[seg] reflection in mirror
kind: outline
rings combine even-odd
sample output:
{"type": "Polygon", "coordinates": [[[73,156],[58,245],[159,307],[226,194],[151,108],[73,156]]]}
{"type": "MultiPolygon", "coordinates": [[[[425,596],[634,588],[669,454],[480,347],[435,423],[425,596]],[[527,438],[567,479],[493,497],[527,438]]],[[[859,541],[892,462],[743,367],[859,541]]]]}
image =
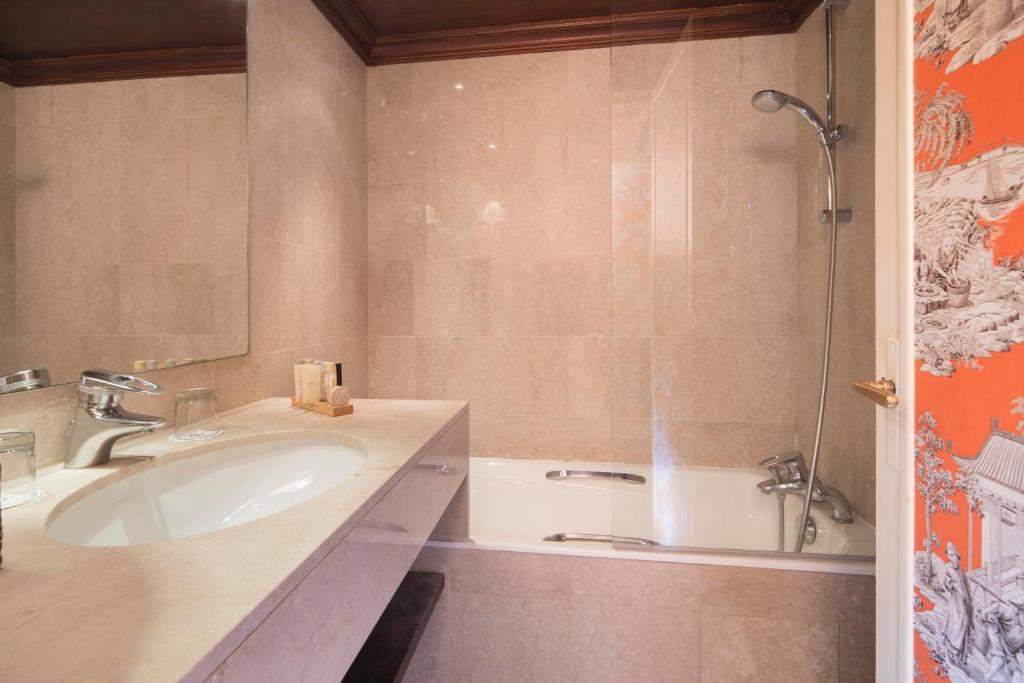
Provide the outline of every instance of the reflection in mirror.
{"type": "Polygon", "coordinates": [[[244,0],[97,0],[86,3],[41,3],[36,0],[8,0],[0,14],[0,377],[29,368],[47,368],[52,384],[76,381],[83,369],[143,370],[244,354],[247,349],[247,247],[248,201],[246,129],[245,4],[244,0]]]}

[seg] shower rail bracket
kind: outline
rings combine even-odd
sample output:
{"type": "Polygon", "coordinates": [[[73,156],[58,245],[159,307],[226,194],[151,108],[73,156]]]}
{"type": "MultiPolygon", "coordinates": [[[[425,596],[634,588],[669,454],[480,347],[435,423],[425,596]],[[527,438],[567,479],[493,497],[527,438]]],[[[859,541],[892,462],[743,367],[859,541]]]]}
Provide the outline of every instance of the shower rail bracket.
{"type": "Polygon", "coordinates": [[[646,478],[640,475],[622,472],[591,471],[583,470],[564,470],[553,470],[546,473],[546,479],[551,480],[584,479],[604,479],[621,480],[631,484],[640,485],[646,483],[646,478]]]}
{"type": "MultiPolygon", "coordinates": [[[[851,223],[853,219],[853,213],[852,209],[838,209],[838,223],[851,223]]],[[[821,224],[831,224],[832,216],[831,210],[827,209],[822,209],[820,220],[821,224]]]]}

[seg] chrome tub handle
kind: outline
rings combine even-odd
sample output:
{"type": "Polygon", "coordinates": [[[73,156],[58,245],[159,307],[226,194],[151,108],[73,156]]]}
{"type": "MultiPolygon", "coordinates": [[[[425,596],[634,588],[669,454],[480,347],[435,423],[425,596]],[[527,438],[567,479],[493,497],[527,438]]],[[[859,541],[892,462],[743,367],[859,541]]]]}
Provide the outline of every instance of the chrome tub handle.
{"type": "Polygon", "coordinates": [[[645,546],[659,546],[660,544],[649,539],[634,537],[627,537],[602,534],[572,533],[561,532],[544,537],[542,540],[552,542],[586,541],[591,542],[598,542],[616,544],[631,544],[645,546]]]}
{"type": "Polygon", "coordinates": [[[624,481],[628,483],[640,485],[646,483],[646,478],[640,475],[630,473],[620,472],[588,471],[586,470],[553,470],[546,473],[546,479],[551,480],[584,479],[590,478],[601,479],[616,479],[624,481]]]}

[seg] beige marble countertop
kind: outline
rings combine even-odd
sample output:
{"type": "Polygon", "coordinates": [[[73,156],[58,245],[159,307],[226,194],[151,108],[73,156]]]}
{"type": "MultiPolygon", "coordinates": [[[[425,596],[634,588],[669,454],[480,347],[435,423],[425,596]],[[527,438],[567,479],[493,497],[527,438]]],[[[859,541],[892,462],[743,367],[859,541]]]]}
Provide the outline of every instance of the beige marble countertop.
{"type": "Polygon", "coordinates": [[[196,448],[171,441],[167,430],[123,444],[107,466],[71,471],[55,465],[40,471],[38,481],[43,495],[34,503],[3,511],[3,564],[0,570],[0,679],[14,681],[157,681],[202,680],[238,645],[327,552],[339,542],[447,427],[468,407],[464,402],[355,400],[355,414],[334,419],[291,407],[288,400],[274,397],[220,415],[225,434],[196,448]],[[147,545],[103,548],[65,545],[47,537],[45,524],[86,487],[99,487],[136,469],[152,466],[154,460],[185,457],[229,442],[273,435],[299,437],[327,430],[364,449],[368,457],[358,474],[311,501],[259,520],[206,534],[147,545]]]}

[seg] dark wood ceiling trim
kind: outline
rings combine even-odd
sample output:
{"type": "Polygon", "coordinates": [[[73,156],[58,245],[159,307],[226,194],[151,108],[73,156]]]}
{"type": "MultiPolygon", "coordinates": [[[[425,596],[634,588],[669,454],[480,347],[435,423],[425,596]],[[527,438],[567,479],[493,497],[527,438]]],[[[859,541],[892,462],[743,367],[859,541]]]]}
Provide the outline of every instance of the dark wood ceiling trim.
{"type": "Polygon", "coordinates": [[[618,45],[746,36],[787,32],[793,30],[791,21],[780,0],[763,0],[738,5],[645,12],[548,22],[442,31],[378,37],[371,50],[368,64],[377,65],[432,60],[602,47],[618,45]]]}
{"type": "Polygon", "coordinates": [[[370,23],[352,0],[319,0],[311,0],[325,17],[365,63],[371,64],[371,51],[378,38],[370,23]]]}
{"type": "Polygon", "coordinates": [[[14,71],[13,64],[6,59],[0,58],[0,83],[4,83],[10,85],[15,85],[14,76],[14,71]]]}
{"type": "Polygon", "coordinates": [[[821,6],[823,0],[783,0],[786,13],[789,15],[792,25],[792,30],[795,31],[799,29],[807,18],[817,9],[821,6]]]}
{"type": "Polygon", "coordinates": [[[0,63],[0,79],[18,87],[175,76],[245,72],[246,68],[246,49],[244,45],[232,46],[170,49],[25,60],[8,62],[8,78],[4,80],[4,66],[0,63]]]}

